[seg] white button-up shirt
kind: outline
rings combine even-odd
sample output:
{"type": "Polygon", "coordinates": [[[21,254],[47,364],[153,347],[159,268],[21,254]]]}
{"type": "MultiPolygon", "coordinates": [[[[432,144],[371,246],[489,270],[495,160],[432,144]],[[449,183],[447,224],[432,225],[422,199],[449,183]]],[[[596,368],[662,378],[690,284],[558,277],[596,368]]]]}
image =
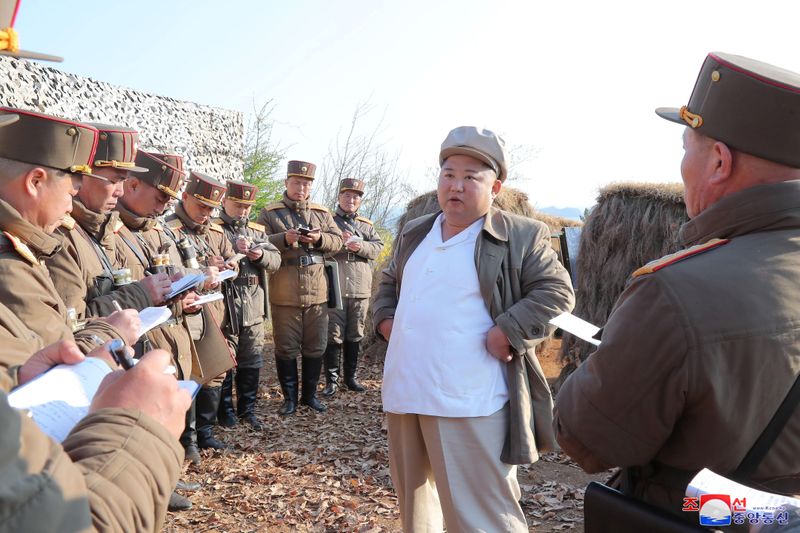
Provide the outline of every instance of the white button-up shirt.
{"type": "Polygon", "coordinates": [[[441,213],[430,231],[409,258],[404,268],[400,295],[386,356],[382,392],[384,410],[393,413],[408,413],[448,417],[469,417],[488,416],[503,407],[509,399],[504,363],[490,355],[486,348],[487,331],[495,325],[481,296],[474,256],[476,241],[484,222],[483,218],[445,242],[442,241],[441,213]]]}

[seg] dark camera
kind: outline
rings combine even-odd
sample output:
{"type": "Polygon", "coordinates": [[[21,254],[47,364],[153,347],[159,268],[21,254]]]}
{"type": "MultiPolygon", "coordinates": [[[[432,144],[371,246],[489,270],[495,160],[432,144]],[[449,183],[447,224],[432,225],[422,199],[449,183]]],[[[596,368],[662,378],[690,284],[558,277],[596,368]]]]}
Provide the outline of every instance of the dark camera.
{"type": "Polygon", "coordinates": [[[297,232],[301,235],[306,236],[308,236],[313,230],[307,226],[303,225],[299,225],[297,228],[297,232]]]}

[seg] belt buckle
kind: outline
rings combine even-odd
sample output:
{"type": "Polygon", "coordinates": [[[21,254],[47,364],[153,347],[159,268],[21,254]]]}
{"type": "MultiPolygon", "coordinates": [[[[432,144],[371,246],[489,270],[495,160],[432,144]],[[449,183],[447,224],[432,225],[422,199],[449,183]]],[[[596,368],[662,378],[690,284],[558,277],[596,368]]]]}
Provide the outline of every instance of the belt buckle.
{"type": "Polygon", "coordinates": [[[351,262],[356,261],[356,257],[355,253],[351,252],[347,252],[347,261],[351,262]]]}
{"type": "Polygon", "coordinates": [[[312,264],[312,259],[310,256],[304,255],[299,258],[299,265],[302,267],[306,267],[312,264]]]}

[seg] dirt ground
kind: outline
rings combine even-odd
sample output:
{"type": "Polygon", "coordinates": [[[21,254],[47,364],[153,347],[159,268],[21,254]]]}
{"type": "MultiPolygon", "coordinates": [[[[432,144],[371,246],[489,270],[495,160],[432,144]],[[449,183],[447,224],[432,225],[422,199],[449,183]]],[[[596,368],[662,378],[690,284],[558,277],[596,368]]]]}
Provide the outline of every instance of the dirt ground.
{"type": "MultiPolygon", "coordinates": [[[[341,390],[332,400],[324,400],[329,409],[326,414],[318,414],[305,407],[300,408],[295,416],[286,418],[276,415],[282,400],[275,374],[272,354],[268,354],[262,380],[260,405],[257,410],[267,429],[262,434],[241,426],[230,429],[217,428],[217,435],[234,447],[226,452],[203,451],[203,464],[198,468],[188,466],[183,478],[203,485],[199,491],[187,494],[195,505],[190,511],[168,514],[164,531],[275,532],[301,531],[314,532],[353,531],[366,533],[400,531],[399,517],[389,475],[387,450],[380,393],[382,362],[365,358],[360,366],[360,380],[368,389],[364,395],[341,390]]],[[[588,476],[562,454],[553,453],[532,465],[519,468],[518,476],[523,494],[521,502],[531,531],[583,531],[582,516],[583,489],[590,480],[603,480],[607,475],[588,476]]],[[[548,379],[557,377],[561,368],[557,360],[559,342],[554,340],[540,358],[548,379]]]]}

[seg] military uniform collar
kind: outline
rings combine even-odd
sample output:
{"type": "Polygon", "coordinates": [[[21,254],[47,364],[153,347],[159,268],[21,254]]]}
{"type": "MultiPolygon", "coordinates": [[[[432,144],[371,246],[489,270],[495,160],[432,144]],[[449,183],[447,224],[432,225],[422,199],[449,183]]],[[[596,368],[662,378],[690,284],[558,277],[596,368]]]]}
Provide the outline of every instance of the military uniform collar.
{"type": "Polygon", "coordinates": [[[198,234],[204,234],[208,229],[210,222],[203,224],[199,224],[193,220],[189,217],[185,210],[182,202],[176,206],[175,211],[176,216],[179,218],[185,227],[198,234]]]}
{"type": "Polygon", "coordinates": [[[223,210],[221,210],[219,215],[222,222],[230,226],[235,229],[238,229],[247,225],[246,222],[243,224],[241,218],[235,218],[230,216],[223,210]]]}
{"type": "Polygon", "coordinates": [[[283,196],[282,202],[290,209],[300,211],[304,211],[308,209],[308,200],[299,201],[291,200],[288,196],[285,190],[283,196]]]}
{"type": "Polygon", "coordinates": [[[349,213],[349,214],[343,211],[340,206],[337,205],[335,213],[346,220],[353,220],[357,217],[359,216],[357,212],[349,213]]]}
{"type": "Polygon", "coordinates": [[[52,256],[60,249],[61,243],[56,237],[49,235],[42,230],[21,217],[20,213],[12,206],[4,200],[0,199],[0,230],[7,232],[20,240],[31,249],[32,253],[38,258],[43,256],[48,257],[52,256]]]}
{"type": "Polygon", "coordinates": [[[140,217],[128,209],[119,201],[116,208],[116,211],[120,218],[127,228],[137,231],[147,231],[158,225],[158,220],[154,217],[140,217]]]}
{"type": "Polygon", "coordinates": [[[679,240],[684,247],[706,242],[713,238],[729,239],[742,235],[762,231],[796,227],[800,227],[800,179],[778,183],[756,186],[730,195],[723,198],[682,226],[679,233],[679,240]]]}
{"type": "Polygon", "coordinates": [[[88,233],[98,240],[102,239],[106,222],[110,219],[110,215],[106,215],[92,211],[85,206],[76,196],[73,200],[73,207],[71,215],[80,226],[88,233]]]}

